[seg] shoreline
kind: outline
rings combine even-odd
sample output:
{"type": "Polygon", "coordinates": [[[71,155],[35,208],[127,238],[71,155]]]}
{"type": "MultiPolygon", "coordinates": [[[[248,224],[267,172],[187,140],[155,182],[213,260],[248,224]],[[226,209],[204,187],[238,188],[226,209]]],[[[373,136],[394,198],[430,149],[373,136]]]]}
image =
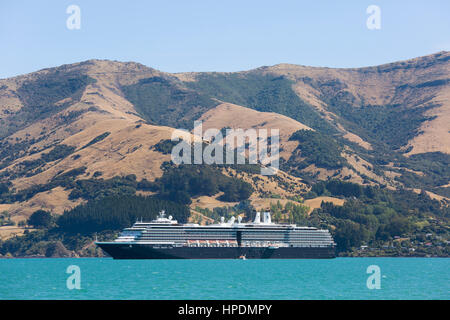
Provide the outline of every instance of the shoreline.
{"type": "MultiPolygon", "coordinates": [[[[115,260],[111,257],[57,257],[35,256],[25,256],[21,257],[0,257],[0,260],[5,260],[28,259],[110,259],[115,260]]],[[[359,256],[355,257],[349,256],[337,256],[336,258],[330,259],[325,260],[331,260],[343,258],[357,259],[360,258],[414,258],[433,259],[437,258],[442,259],[450,258],[449,256],[428,256],[430,257],[424,256],[359,256]]],[[[201,260],[205,261],[210,260],[241,260],[239,259],[123,259],[120,261],[139,261],[162,260],[201,260]]],[[[261,260],[266,260],[264,261],[271,260],[324,260],[322,259],[304,259],[298,258],[300,259],[247,259],[252,261],[261,260]]]]}

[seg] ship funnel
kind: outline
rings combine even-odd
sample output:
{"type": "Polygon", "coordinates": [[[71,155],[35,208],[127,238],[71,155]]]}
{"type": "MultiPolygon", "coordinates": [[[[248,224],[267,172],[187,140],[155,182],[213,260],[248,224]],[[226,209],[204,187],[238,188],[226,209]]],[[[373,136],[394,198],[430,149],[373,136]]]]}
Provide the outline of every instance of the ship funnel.
{"type": "Polygon", "coordinates": [[[254,221],[255,224],[259,224],[260,222],[260,212],[256,212],[256,215],[254,221]]]}
{"type": "Polygon", "coordinates": [[[235,220],[235,217],[231,217],[228,222],[230,225],[234,224],[235,220]]]}
{"type": "Polygon", "coordinates": [[[270,212],[264,212],[264,223],[267,224],[271,224],[271,217],[270,212]]]}

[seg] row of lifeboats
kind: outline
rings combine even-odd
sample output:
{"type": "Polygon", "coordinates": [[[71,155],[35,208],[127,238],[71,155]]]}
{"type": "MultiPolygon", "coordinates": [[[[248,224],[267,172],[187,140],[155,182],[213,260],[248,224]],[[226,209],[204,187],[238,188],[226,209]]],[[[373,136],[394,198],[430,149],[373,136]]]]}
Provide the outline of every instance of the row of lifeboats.
{"type": "Polygon", "coordinates": [[[191,246],[198,247],[236,247],[238,246],[237,241],[229,240],[187,240],[187,245],[193,247],[191,246]]]}
{"type": "Polygon", "coordinates": [[[240,245],[243,247],[264,247],[273,248],[286,247],[290,246],[286,243],[278,242],[257,241],[245,241],[240,245]]]}

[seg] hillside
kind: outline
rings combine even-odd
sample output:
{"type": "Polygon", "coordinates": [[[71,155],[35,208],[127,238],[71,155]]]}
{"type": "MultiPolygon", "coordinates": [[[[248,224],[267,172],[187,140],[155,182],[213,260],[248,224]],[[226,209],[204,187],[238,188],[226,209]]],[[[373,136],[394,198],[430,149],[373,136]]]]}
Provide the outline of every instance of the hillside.
{"type": "MultiPolygon", "coordinates": [[[[414,194],[435,199],[439,205],[430,210],[433,217],[441,210],[447,210],[450,199],[450,52],[442,52],[428,56],[379,66],[354,69],[332,69],[283,64],[236,73],[166,73],[132,62],[93,60],[47,69],[0,81],[0,211],[5,219],[18,226],[16,234],[22,234],[26,220],[35,210],[44,209],[56,215],[104,198],[136,195],[154,196],[190,206],[192,218],[208,221],[230,209],[250,217],[252,207],[272,207],[276,212],[278,199],[283,207],[278,216],[282,221],[303,208],[295,207],[305,202],[305,214],[321,210],[322,200],[327,198],[339,207],[350,201],[353,196],[313,189],[323,181],[345,181],[367,187],[414,194]],[[183,128],[192,130],[194,120],[203,120],[203,128],[280,129],[280,173],[270,177],[260,176],[258,166],[231,166],[207,168],[174,168],[170,163],[170,138],[174,129],[183,128]],[[198,184],[211,184],[209,188],[177,181],[177,177],[184,177],[198,184]]],[[[3,239],[12,236],[11,227],[4,223],[4,232],[3,239]]],[[[296,222],[313,223],[302,219],[296,222]]],[[[373,205],[365,198],[365,205],[373,205]]]]}

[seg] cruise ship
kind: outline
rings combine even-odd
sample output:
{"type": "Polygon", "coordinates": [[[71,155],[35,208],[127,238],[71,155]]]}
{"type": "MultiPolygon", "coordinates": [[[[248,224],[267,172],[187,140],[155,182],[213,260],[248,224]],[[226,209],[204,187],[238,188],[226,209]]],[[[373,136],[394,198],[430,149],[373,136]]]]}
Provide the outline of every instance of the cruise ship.
{"type": "Polygon", "coordinates": [[[335,244],[329,231],[310,227],[300,227],[293,224],[281,224],[273,223],[269,212],[264,212],[261,220],[261,212],[257,212],[254,221],[243,223],[240,215],[236,220],[233,216],[228,222],[222,217],[220,223],[208,225],[191,224],[180,224],[170,216],[166,217],[163,210],[156,220],[148,222],[137,221],[132,227],[126,228],[121,232],[118,238],[110,242],[95,242],[98,246],[115,259],[293,259],[310,258],[314,259],[335,257],[335,244]]]}

